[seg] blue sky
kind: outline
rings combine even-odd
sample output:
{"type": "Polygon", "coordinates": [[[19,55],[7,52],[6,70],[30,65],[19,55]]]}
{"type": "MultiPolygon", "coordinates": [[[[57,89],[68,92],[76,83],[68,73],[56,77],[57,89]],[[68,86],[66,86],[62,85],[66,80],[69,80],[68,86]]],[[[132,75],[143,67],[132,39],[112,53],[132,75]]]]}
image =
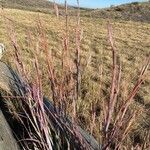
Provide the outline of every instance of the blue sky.
{"type": "MultiPolygon", "coordinates": [[[[117,5],[127,3],[138,1],[140,2],[141,1],[145,1],[143,0],[80,0],[80,5],[81,7],[96,8],[101,8],[108,7],[112,5],[117,5]]],[[[75,6],[76,6],[76,0],[68,0],[68,4],[75,6]]],[[[64,0],[54,0],[58,3],[64,3],[64,0]]]]}

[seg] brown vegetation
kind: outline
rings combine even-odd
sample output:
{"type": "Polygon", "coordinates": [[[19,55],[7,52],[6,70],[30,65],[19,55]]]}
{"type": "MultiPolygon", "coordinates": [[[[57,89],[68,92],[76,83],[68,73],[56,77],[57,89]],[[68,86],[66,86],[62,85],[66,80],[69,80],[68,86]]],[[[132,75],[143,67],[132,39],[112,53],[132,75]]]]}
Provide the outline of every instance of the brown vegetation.
{"type": "MultiPolygon", "coordinates": [[[[149,147],[149,105],[149,96],[148,89],[150,79],[146,73],[149,68],[149,35],[147,34],[150,29],[149,24],[123,21],[116,21],[112,25],[105,20],[93,18],[79,17],[79,10],[77,19],[73,17],[69,20],[66,6],[65,15],[58,18],[44,14],[37,15],[36,13],[26,12],[36,20],[37,24],[33,25],[27,17],[24,11],[14,10],[5,10],[2,17],[7,23],[12,43],[15,50],[16,61],[17,67],[27,83],[32,82],[31,87],[38,90],[36,97],[40,98],[39,102],[42,102],[41,95],[48,95],[53,101],[54,105],[59,111],[59,115],[71,115],[73,123],[78,123],[93,134],[102,145],[103,149],[125,149],[138,148],[145,149],[149,147]],[[10,20],[10,13],[15,19],[10,20]],[[11,24],[15,25],[15,31],[10,25],[11,24]],[[137,93],[140,87],[142,87],[141,92],[137,93]],[[15,33],[20,38],[14,38],[15,33]],[[106,36],[108,32],[108,38],[106,36]],[[23,44],[17,44],[18,42],[23,44]],[[24,15],[24,20],[22,19],[24,15]]],[[[10,58],[10,54],[7,54],[6,60],[10,58]]],[[[28,96],[26,100],[30,100],[28,96]]],[[[3,34],[5,38],[7,37],[3,34]]],[[[3,25],[2,21],[1,26],[3,25]]]]}

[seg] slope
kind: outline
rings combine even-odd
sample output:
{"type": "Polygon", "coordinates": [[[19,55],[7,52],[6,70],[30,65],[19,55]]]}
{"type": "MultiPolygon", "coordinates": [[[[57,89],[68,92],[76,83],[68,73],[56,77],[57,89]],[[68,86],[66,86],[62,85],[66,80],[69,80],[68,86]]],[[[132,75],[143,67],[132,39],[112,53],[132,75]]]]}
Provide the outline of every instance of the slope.
{"type": "Polygon", "coordinates": [[[87,11],[85,15],[87,16],[100,18],[104,18],[104,19],[106,18],[120,20],[125,20],[129,21],[129,20],[133,21],[150,22],[150,2],[133,2],[135,3],[131,3],[118,6],[111,6],[110,8],[102,9],[97,9],[89,11],[89,10],[87,11]]]}
{"type": "MultiPolygon", "coordinates": [[[[112,60],[111,55],[111,48],[108,42],[107,33],[107,19],[85,17],[85,16],[81,18],[81,25],[83,33],[82,36],[83,38],[81,44],[81,66],[82,74],[81,95],[81,99],[78,104],[77,111],[80,125],[84,127],[86,130],[90,130],[91,120],[91,108],[92,104],[96,104],[95,108],[97,121],[94,130],[94,135],[99,139],[99,124],[103,116],[100,111],[103,109],[103,102],[109,99],[112,60]],[[99,83],[102,83],[101,96],[98,89],[100,88],[99,83]],[[99,69],[101,66],[102,70],[102,82],[101,79],[99,69]]],[[[7,51],[4,55],[3,60],[10,62],[14,66],[13,49],[10,43],[10,39],[8,35],[10,34],[11,30],[5,30],[11,28],[11,23],[15,28],[16,34],[18,43],[20,44],[22,56],[27,68],[33,76],[35,72],[31,70],[34,60],[33,56],[33,51],[40,42],[38,38],[39,34],[38,30],[39,28],[38,23],[40,18],[47,35],[48,41],[48,48],[51,52],[54,61],[53,62],[55,67],[58,71],[61,67],[60,61],[62,56],[64,33],[66,25],[65,17],[55,18],[53,15],[13,9],[6,9],[0,13],[0,14],[4,13],[6,15],[0,16],[0,42],[5,43],[7,51]],[[10,19],[9,22],[5,22],[6,20],[2,17],[5,16],[10,19]]],[[[150,24],[148,23],[129,21],[112,20],[113,28],[113,33],[118,55],[120,58],[122,68],[121,89],[124,93],[120,97],[124,100],[135,83],[145,58],[149,55],[150,42],[150,24]]],[[[149,96],[149,85],[150,77],[146,77],[147,79],[139,92],[134,99],[130,108],[132,114],[132,110],[136,110],[140,112],[136,117],[135,123],[132,127],[137,133],[143,143],[144,142],[143,131],[149,131],[149,118],[148,114],[150,107],[149,96]]],[[[68,20],[69,26],[68,30],[70,34],[69,51],[73,53],[75,52],[75,46],[76,36],[75,38],[76,21],[76,17],[72,17],[68,20]]],[[[46,95],[50,96],[46,66],[42,49],[41,49],[39,57],[40,61],[40,69],[44,71],[42,75],[45,96],[46,95]]],[[[128,142],[127,146],[129,150],[133,141],[132,134],[128,138],[128,142]]]]}

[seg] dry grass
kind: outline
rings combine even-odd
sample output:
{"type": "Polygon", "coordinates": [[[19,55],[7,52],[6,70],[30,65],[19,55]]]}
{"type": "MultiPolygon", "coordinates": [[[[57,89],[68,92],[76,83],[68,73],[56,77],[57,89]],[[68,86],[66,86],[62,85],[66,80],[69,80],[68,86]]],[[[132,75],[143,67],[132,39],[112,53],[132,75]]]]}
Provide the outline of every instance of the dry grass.
{"type": "Polygon", "coordinates": [[[144,1],[142,2],[135,2],[121,5],[117,6],[110,6],[110,8],[97,9],[84,11],[84,15],[88,16],[86,17],[103,18],[107,18],[116,20],[137,21],[150,23],[149,12],[150,6],[149,2],[144,1]]]}
{"type": "MultiPolygon", "coordinates": [[[[80,60],[81,82],[80,97],[78,94],[77,109],[77,113],[78,123],[93,134],[100,142],[106,144],[104,147],[107,146],[114,147],[113,143],[110,144],[107,139],[110,134],[111,134],[113,142],[117,142],[114,140],[122,140],[121,146],[119,142],[117,147],[122,148],[125,146],[129,150],[132,146],[136,147],[138,143],[141,147],[145,147],[148,142],[148,137],[147,139],[147,143],[144,143],[143,136],[149,132],[148,110],[149,110],[149,85],[150,77],[145,76],[146,80],[142,85],[142,89],[138,92],[129,106],[122,108],[122,105],[132,97],[132,90],[136,84],[139,85],[137,81],[145,59],[150,53],[149,49],[150,45],[149,46],[150,36],[149,38],[150,25],[146,23],[136,22],[117,21],[113,22],[113,26],[114,46],[117,47],[117,54],[115,60],[115,64],[120,63],[122,75],[121,81],[119,82],[118,74],[114,73],[114,77],[118,79],[120,92],[116,94],[118,98],[114,98],[114,90],[111,86],[112,57],[111,50],[113,46],[109,44],[107,33],[107,20],[91,18],[81,17],[80,23],[82,28],[80,33],[83,37],[80,44],[80,60]],[[122,132],[121,137],[114,133],[115,129],[114,124],[123,128],[118,132],[122,132]],[[118,122],[117,115],[121,107],[126,115],[125,117],[119,113],[119,117],[122,122],[118,122]],[[114,131],[108,134],[107,132],[103,133],[104,123],[106,123],[105,131],[114,131]],[[107,106],[111,109],[113,108],[112,112],[107,113],[107,106]],[[107,104],[114,99],[114,104],[108,106],[107,104]],[[123,122],[125,122],[125,126],[121,126],[123,122]],[[110,98],[110,88],[112,95],[110,98]],[[139,137],[140,142],[136,141],[139,137]]],[[[57,18],[52,15],[43,14],[39,14],[32,12],[17,10],[5,9],[0,17],[0,32],[1,34],[0,41],[6,44],[7,50],[4,59],[14,65],[14,61],[12,58],[13,51],[9,41],[8,34],[11,33],[11,30],[8,31],[8,24],[12,24],[15,28],[19,45],[21,45],[23,60],[25,63],[31,81],[36,71],[37,70],[31,71],[32,66],[35,61],[34,52],[35,47],[29,44],[32,43],[35,45],[40,43],[39,34],[40,28],[38,20],[42,20],[42,24],[48,40],[47,49],[49,49],[52,57],[53,63],[59,78],[61,75],[61,65],[63,45],[65,35],[64,34],[66,30],[66,21],[65,17],[61,17],[57,18]],[[4,16],[10,19],[9,22],[4,16]]],[[[68,22],[69,26],[68,28],[69,42],[67,50],[71,53],[71,60],[77,58],[75,57],[76,51],[76,46],[75,42],[80,43],[74,35],[76,35],[76,18],[72,17],[69,17],[68,22]]],[[[42,51],[42,47],[38,47],[39,51],[38,52],[39,69],[42,73],[42,80],[44,95],[48,95],[51,99],[53,92],[49,92],[48,79],[44,52],[42,51]]],[[[67,113],[72,114],[72,106],[67,105],[67,113]]],[[[76,71],[76,68],[72,68],[72,72],[76,71]]],[[[116,79],[112,82],[116,83],[116,79]]]]}

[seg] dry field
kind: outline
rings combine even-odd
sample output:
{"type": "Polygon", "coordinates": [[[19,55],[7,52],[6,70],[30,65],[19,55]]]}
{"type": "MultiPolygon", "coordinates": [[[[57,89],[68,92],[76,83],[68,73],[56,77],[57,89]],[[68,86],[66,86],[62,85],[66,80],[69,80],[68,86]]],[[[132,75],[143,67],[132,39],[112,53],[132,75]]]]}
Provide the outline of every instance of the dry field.
{"type": "MultiPolygon", "coordinates": [[[[110,89],[112,61],[112,56],[111,47],[108,41],[107,25],[108,19],[93,18],[87,17],[81,17],[81,33],[82,38],[80,47],[81,53],[81,82],[80,97],[77,103],[77,109],[78,123],[85,129],[93,134],[96,138],[101,140],[101,120],[103,120],[103,106],[109,98],[110,93],[110,89]],[[93,106],[96,117],[93,124],[92,120],[93,118],[93,106]],[[94,125],[94,130],[90,128],[94,125]]],[[[56,70],[60,71],[63,46],[63,40],[65,36],[65,17],[61,16],[58,18],[51,14],[46,14],[34,12],[18,10],[16,9],[5,9],[0,11],[0,42],[6,44],[6,51],[4,55],[3,60],[14,66],[15,65],[14,58],[14,51],[10,41],[10,36],[15,33],[19,44],[21,48],[21,54],[31,79],[35,76],[33,68],[34,54],[36,47],[39,47],[39,54],[38,58],[40,63],[40,67],[42,71],[42,75],[44,91],[44,95],[47,95],[51,100],[51,93],[49,90],[49,83],[45,61],[45,56],[39,44],[39,24],[42,24],[48,40],[48,48],[53,57],[53,62],[56,70]]],[[[146,23],[129,21],[124,21],[110,20],[113,28],[113,35],[117,52],[117,61],[120,62],[122,74],[120,88],[120,92],[117,103],[116,110],[117,111],[121,101],[124,101],[135,84],[145,60],[150,55],[150,24],[146,23]]],[[[137,139],[141,145],[146,132],[150,132],[150,120],[149,116],[150,104],[150,85],[149,87],[150,77],[147,73],[146,78],[139,91],[134,98],[129,108],[129,115],[132,115],[132,112],[135,111],[134,123],[130,127],[130,133],[126,138],[124,144],[129,150],[132,145],[137,144],[137,139]]],[[[76,17],[69,16],[68,22],[69,38],[69,52],[73,63],[76,46],[75,41],[76,17]]],[[[72,109],[68,103],[68,108],[67,113],[72,114],[72,109]]]]}

